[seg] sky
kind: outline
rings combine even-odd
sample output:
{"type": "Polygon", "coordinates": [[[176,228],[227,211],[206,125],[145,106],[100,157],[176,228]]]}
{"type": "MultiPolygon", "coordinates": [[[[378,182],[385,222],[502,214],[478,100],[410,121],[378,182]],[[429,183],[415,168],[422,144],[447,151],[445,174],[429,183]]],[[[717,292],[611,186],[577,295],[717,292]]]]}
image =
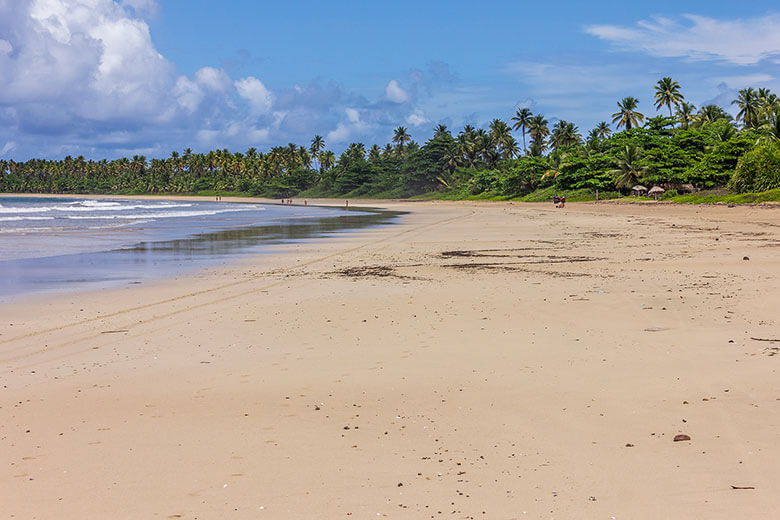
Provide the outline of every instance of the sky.
{"type": "Polygon", "coordinates": [[[326,147],[338,153],[352,142],[386,144],[397,126],[405,126],[414,139],[424,144],[437,124],[446,124],[455,134],[466,124],[485,128],[494,117],[509,121],[519,107],[545,116],[551,125],[561,119],[574,122],[583,135],[600,121],[609,121],[622,97],[637,96],[641,113],[654,116],[653,85],[666,75],[679,82],[685,99],[698,107],[713,102],[734,113],[731,103],[740,88],[765,87],[780,93],[780,7],[775,0],[744,3],[701,1],[614,2],[438,1],[360,2],[356,1],[158,0],[0,0],[0,158],[20,161],[32,158],[58,159],[68,155],[98,159],[137,155],[162,158],[190,147],[195,153],[224,148],[237,152],[253,147],[260,151],[291,142],[308,147],[314,134],[325,137],[326,147]]]}

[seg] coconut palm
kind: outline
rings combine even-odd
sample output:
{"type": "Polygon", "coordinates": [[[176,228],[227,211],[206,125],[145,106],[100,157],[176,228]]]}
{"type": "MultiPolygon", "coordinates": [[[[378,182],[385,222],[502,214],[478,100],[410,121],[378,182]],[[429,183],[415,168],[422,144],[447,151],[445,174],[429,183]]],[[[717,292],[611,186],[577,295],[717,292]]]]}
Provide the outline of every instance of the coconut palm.
{"type": "Polygon", "coordinates": [[[629,188],[637,183],[638,179],[649,172],[649,167],[638,164],[641,157],[641,149],[633,144],[627,144],[618,156],[615,163],[616,168],[608,172],[614,177],[615,185],[619,188],[629,188]]]}
{"type": "Polygon", "coordinates": [[[322,152],[318,155],[318,160],[323,170],[326,171],[330,170],[335,164],[336,160],[335,154],[331,150],[327,150],[322,152]]]}
{"type": "Polygon", "coordinates": [[[315,135],[311,142],[309,150],[313,156],[317,156],[322,149],[323,149],[325,145],[325,141],[321,135],[315,135]]]}
{"type": "Polygon", "coordinates": [[[655,106],[658,111],[662,106],[666,105],[669,109],[670,117],[672,117],[672,105],[678,108],[685,97],[679,92],[680,88],[679,83],[675,81],[670,77],[665,77],[658,81],[655,87],[655,106]]]}
{"type": "Polygon", "coordinates": [[[780,101],[775,94],[771,93],[770,89],[763,88],[759,88],[757,96],[758,98],[758,112],[757,119],[760,127],[770,126],[774,123],[775,115],[780,109],[780,101]]]}
{"type": "Polygon", "coordinates": [[[379,161],[381,158],[382,151],[380,147],[376,144],[375,144],[370,148],[368,157],[370,162],[374,163],[379,161]]]}
{"type": "Polygon", "coordinates": [[[557,150],[560,148],[572,146],[582,143],[582,140],[577,127],[573,123],[562,120],[559,120],[554,126],[550,136],[550,143],[553,149],[557,150]]]}
{"type": "Polygon", "coordinates": [[[531,153],[540,157],[546,148],[546,139],[549,134],[548,122],[543,115],[537,115],[532,117],[529,121],[528,131],[532,141],[531,153]]]}
{"type": "Polygon", "coordinates": [[[533,115],[529,108],[524,108],[520,109],[517,109],[516,113],[514,117],[512,117],[512,121],[514,121],[513,130],[522,130],[523,141],[523,145],[524,153],[528,154],[527,153],[525,135],[530,123],[530,120],[533,115]]]}
{"type": "Polygon", "coordinates": [[[612,115],[614,124],[616,122],[619,129],[623,125],[627,131],[628,130],[639,125],[644,119],[644,115],[636,111],[638,104],[638,99],[629,96],[624,98],[616,104],[620,110],[612,115]]]}
{"type": "Polygon", "coordinates": [[[433,138],[441,137],[442,136],[446,135],[450,135],[450,133],[446,125],[442,124],[438,124],[434,129],[434,133],[433,138]]]}
{"type": "Polygon", "coordinates": [[[776,142],[780,141],[780,107],[774,111],[772,115],[761,127],[761,133],[760,141],[767,141],[776,142]]]}
{"type": "Polygon", "coordinates": [[[596,131],[596,135],[601,139],[606,139],[612,132],[610,128],[608,122],[602,121],[593,129],[596,131]]]}
{"type": "Polygon", "coordinates": [[[706,124],[712,123],[721,119],[732,120],[732,116],[720,107],[713,104],[702,106],[695,117],[693,122],[696,126],[700,127],[706,124]]]}
{"type": "Polygon", "coordinates": [[[516,154],[517,148],[516,142],[511,135],[509,126],[504,122],[498,119],[494,119],[489,126],[489,133],[491,142],[498,155],[503,158],[512,158],[516,154]]]}
{"type": "Polygon", "coordinates": [[[744,128],[752,128],[757,126],[757,118],[760,102],[757,92],[752,88],[746,88],[739,91],[738,98],[732,101],[732,104],[738,104],[739,110],[736,119],[743,122],[744,128]]]}
{"type": "Polygon", "coordinates": [[[392,141],[397,144],[397,149],[402,155],[405,144],[411,140],[411,137],[408,133],[406,127],[400,126],[394,130],[394,134],[392,138],[392,141]]]}
{"type": "Polygon", "coordinates": [[[600,152],[602,147],[602,138],[597,128],[594,128],[589,131],[586,141],[586,145],[589,152],[600,152]]]}
{"type": "Polygon", "coordinates": [[[680,124],[682,128],[687,129],[690,123],[692,123],[695,119],[695,113],[696,107],[691,103],[682,102],[677,108],[675,115],[677,120],[680,124]]]}

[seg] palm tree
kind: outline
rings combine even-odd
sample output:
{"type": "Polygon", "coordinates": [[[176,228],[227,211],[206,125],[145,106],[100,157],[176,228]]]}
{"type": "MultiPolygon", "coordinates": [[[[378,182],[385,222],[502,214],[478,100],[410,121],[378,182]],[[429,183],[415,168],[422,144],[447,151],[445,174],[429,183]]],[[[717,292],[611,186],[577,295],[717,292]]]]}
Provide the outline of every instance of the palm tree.
{"type": "Polygon", "coordinates": [[[606,139],[612,132],[610,128],[608,123],[602,120],[595,128],[596,134],[599,139],[606,139]]]}
{"type": "Polygon", "coordinates": [[[746,88],[739,91],[738,98],[732,101],[732,104],[737,104],[740,110],[737,115],[737,121],[743,121],[744,128],[751,128],[756,127],[759,104],[759,98],[756,92],[753,88],[746,88]]]}
{"type": "Polygon", "coordinates": [[[649,167],[637,164],[641,157],[641,149],[633,144],[627,144],[616,159],[615,166],[617,167],[607,173],[613,175],[615,184],[619,188],[628,188],[636,184],[639,178],[649,172],[649,167]]]}
{"type": "Polygon", "coordinates": [[[636,111],[638,104],[638,99],[629,96],[624,98],[616,104],[620,110],[612,115],[614,124],[616,122],[619,129],[623,125],[627,131],[628,130],[639,125],[644,119],[644,115],[636,111]]]}
{"type": "Polygon", "coordinates": [[[562,120],[559,120],[554,126],[550,138],[550,144],[556,151],[560,148],[573,146],[581,143],[581,137],[577,128],[573,123],[562,120]]]}
{"type": "Polygon", "coordinates": [[[523,108],[521,109],[517,109],[516,114],[511,120],[515,122],[512,129],[516,130],[520,129],[522,131],[523,139],[523,143],[524,153],[527,154],[526,144],[525,137],[526,133],[526,129],[529,128],[530,120],[532,116],[532,112],[527,108],[523,108]]]}
{"type": "Polygon", "coordinates": [[[450,135],[449,131],[446,125],[442,124],[438,124],[434,129],[434,133],[433,138],[437,138],[446,135],[450,135]]]}
{"type": "Polygon", "coordinates": [[[530,118],[528,128],[532,143],[532,155],[540,156],[546,148],[545,140],[549,133],[548,123],[543,115],[537,115],[530,118]]]}
{"type": "Polygon", "coordinates": [[[328,150],[320,153],[318,157],[318,160],[323,170],[326,171],[330,170],[334,165],[336,160],[335,155],[332,151],[328,150]]]}
{"type": "Polygon", "coordinates": [[[694,121],[695,117],[694,114],[696,107],[691,103],[682,102],[677,108],[676,112],[676,116],[677,120],[680,124],[682,129],[687,129],[690,123],[694,121]]]}
{"type": "Polygon", "coordinates": [[[780,99],[768,89],[764,88],[758,88],[758,118],[759,126],[763,127],[768,125],[771,126],[774,122],[776,113],[780,110],[780,99]]]}
{"type": "Polygon", "coordinates": [[[382,150],[377,144],[373,144],[369,151],[369,161],[373,163],[378,162],[381,158],[381,154],[382,150]]]}
{"type": "Polygon", "coordinates": [[[489,133],[491,142],[497,153],[500,157],[507,158],[513,157],[516,152],[516,142],[511,135],[509,126],[504,122],[499,119],[494,119],[489,126],[489,133]]]}
{"type": "Polygon", "coordinates": [[[655,104],[656,110],[658,110],[665,105],[669,108],[670,116],[672,118],[672,103],[678,109],[684,97],[679,91],[680,87],[679,83],[675,81],[670,77],[665,77],[658,81],[655,87],[655,104]]]}
{"type": "Polygon", "coordinates": [[[398,151],[402,154],[403,150],[405,144],[411,140],[411,138],[407,131],[406,127],[400,126],[394,130],[394,134],[392,138],[392,141],[397,144],[398,151]]]}
{"type": "Polygon", "coordinates": [[[712,123],[718,120],[723,119],[730,120],[734,118],[720,107],[713,104],[702,106],[693,121],[697,126],[701,126],[705,124],[712,123]]]}
{"type": "Polygon", "coordinates": [[[761,127],[762,134],[759,140],[764,141],[776,142],[780,141],[780,108],[774,110],[772,115],[761,127]]]}
{"type": "Polygon", "coordinates": [[[325,144],[323,137],[320,135],[315,135],[310,144],[309,151],[312,157],[317,158],[319,163],[319,155],[320,151],[324,148],[325,144]]]}
{"type": "Polygon", "coordinates": [[[600,152],[602,139],[597,128],[594,128],[589,131],[586,142],[586,144],[589,152],[600,152]]]}

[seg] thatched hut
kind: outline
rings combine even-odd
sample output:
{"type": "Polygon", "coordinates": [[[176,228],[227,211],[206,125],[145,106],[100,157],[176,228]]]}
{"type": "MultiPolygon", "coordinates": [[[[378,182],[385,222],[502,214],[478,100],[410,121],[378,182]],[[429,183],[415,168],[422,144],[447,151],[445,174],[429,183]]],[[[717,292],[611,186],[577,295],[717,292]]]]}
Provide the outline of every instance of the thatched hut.
{"type": "Polygon", "coordinates": [[[640,196],[646,194],[648,190],[645,186],[639,185],[635,185],[631,190],[633,195],[636,197],[636,196],[640,196]]]}
{"type": "Polygon", "coordinates": [[[659,186],[653,186],[648,192],[648,194],[657,200],[665,191],[664,189],[659,186]]]}

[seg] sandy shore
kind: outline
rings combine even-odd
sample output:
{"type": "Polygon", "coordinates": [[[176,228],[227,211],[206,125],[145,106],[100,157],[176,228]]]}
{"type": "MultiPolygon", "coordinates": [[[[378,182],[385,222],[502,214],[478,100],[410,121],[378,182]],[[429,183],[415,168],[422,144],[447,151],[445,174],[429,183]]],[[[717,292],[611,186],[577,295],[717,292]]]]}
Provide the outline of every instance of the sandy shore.
{"type": "Polygon", "coordinates": [[[780,354],[780,335],[780,208],[586,204],[555,210],[549,204],[383,203],[387,207],[412,211],[398,225],[358,233],[333,241],[286,247],[290,254],[264,255],[236,268],[207,270],[195,277],[108,291],[46,298],[0,307],[0,449],[4,466],[0,478],[0,517],[24,519],[142,519],[461,518],[771,519],[780,515],[780,354]]]}

